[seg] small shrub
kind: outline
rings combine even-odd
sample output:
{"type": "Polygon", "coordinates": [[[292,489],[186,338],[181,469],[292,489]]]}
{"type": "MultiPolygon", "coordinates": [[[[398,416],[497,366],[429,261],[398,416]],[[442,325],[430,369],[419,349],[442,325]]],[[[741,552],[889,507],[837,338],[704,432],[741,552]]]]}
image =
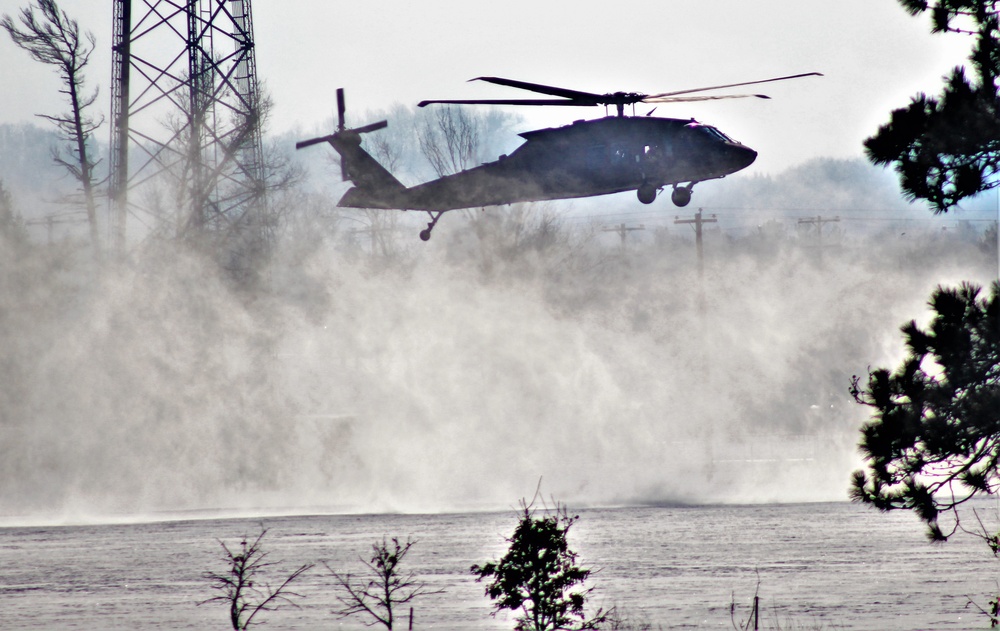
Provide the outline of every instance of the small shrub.
{"type": "Polygon", "coordinates": [[[360,560],[367,569],[365,575],[355,582],[350,574],[340,574],[327,566],[337,582],[338,592],[337,598],[342,606],[333,613],[342,618],[359,614],[367,617],[366,626],[382,625],[390,631],[394,628],[396,613],[401,606],[411,602],[419,596],[443,593],[443,590],[429,590],[423,582],[416,580],[414,573],[402,574],[399,567],[409,550],[417,542],[408,540],[403,544],[396,538],[391,538],[391,543],[384,539],[372,545],[372,556],[370,561],[360,560]]]}
{"type": "Polygon", "coordinates": [[[592,570],[577,566],[577,554],[568,547],[567,535],[578,516],[569,517],[566,508],[557,504],[555,510],[537,517],[533,507],[522,500],[522,512],[513,535],[507,540],[510,545],[506,554],[498,561],[472,566],[471,570],[478,582],[491,578],[485,590],[486,595],[494,602],[493,615],[503,610],[521,611],[515,627],[516,631],[586,630],[599,628],[607,620],[607,614],[600,608],[592,618],[587,618],[584,609],[586,601],[594,588],[583,588],[592,570]]]}
{"type": "Polygon", "coordinates": [[[223,602],[229,605],[231,625],[234,631],[244,631],[256,622],[255,617],[262,612],[273,611],[286,604],[298,606],[291,598],[301,596],[288,588],[313,566],[303,565],[293,572],[276,588],[272,588],[268,582],[262,582],[266,569],[277,564],[265,561],[268,555],[262,548],[261,543],[268,530],[263,528],[252,543],[245,534],[238,549],[232,549],[220,540],[224,553],[221,557],[228,567],[227,573],[206,573],[204,577],[213,583],[212,587],[222,593],[215,597],[196,604],[200,605],[213,602],[223,602]]]}

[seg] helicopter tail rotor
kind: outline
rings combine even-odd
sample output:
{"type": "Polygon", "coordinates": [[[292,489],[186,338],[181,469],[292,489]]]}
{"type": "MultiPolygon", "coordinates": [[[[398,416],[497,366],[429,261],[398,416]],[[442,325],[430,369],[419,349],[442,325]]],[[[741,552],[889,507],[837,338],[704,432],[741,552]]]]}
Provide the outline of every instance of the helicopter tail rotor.
{"type": "MultiPolygon", "coordinates": [[[[345,113],[346,109],[344,92],[343,88],[338,88],[336,92],[337,100],[337,130],[334,134],[302,141],[296,143],[296,149],[300,149],[324,142],[328,142],[337,148],[336,142],[344,142],[359,145],[361,141],[360,135],[388,127],[387,119],[367,125],[351,129],[346,127],[345,113]]],[[[341,159],[341,173],[343,181],[350,181],[351,179],[345,160],[341,159]]]]}

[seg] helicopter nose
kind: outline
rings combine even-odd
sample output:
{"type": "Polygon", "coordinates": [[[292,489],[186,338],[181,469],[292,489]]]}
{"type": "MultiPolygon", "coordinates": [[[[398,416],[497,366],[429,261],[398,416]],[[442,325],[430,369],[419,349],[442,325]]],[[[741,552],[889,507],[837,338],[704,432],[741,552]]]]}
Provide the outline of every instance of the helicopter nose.
{"type": "Polygon", "coordinates": [[[734,143],[730,145],[730,158],[732,162],[734,172],[744,169],[753,163],[758,155],[756,151],[741,144],[734,143]]]}

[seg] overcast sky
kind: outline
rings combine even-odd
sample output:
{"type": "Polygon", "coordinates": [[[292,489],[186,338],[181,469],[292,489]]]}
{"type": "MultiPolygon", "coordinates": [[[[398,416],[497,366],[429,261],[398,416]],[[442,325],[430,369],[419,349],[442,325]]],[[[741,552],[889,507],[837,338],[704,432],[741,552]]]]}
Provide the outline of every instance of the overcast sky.
{"type": "MultiPolygon", "coordinates": [[[[499,3],[468,0],[382,0],[378,2],[326,0],[260,0],[253,6],[258,71],[276,102],[271,131],[298,129],[309,137],[333,111],[337,86],[347,90],[349,123],[362,125],[365,111],[432,98],[517,98],[520,91],[466,80],[486,74],[595,92],[630,91],[652,93],[814,71],[827,75],[758,87],[771,101],[754,99],[660,106],[656,115],[695,118],[714,125],[761,152],[752,172],[773,173],[817,156],[848,157],[862,155],[861,141],[917,91],[939,92],[942,75],[966,58],[970,40],[958,35],[930,35],[927,19],[910,17],[895,0],[782,1],[774,0],[732,0],[597,2],[582,0],[508,0],[499,3]]],[[[61,112],[58,76],[32,61],[5,36],[0,37],[0,122],[42,121],[33,114],[61,112]]],[[[96,35],[99,45],[87,78],[109,95],[112,4],[103,0],[60,0],[60,5],[96,35]]],[[[521,108],[527,129],[601,116],[604,108],[521,108]]],[[[28,0],[0,0],[0,13],[15,14],[28,0]]]]}

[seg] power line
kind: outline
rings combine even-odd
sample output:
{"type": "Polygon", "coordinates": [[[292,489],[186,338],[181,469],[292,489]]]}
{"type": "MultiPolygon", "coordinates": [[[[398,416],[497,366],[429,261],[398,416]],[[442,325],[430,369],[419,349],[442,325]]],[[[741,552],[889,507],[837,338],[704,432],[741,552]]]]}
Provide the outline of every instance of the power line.
{"type": "Polygon", "coordinates": [[[828,245],[824,246],[823,239],[823,228],[826,223],[836,223],[841,221],[839,216],[831,218],[824,218],[821,214],[813,218],[802,218],[798,219],[798,225],[815,226],[817,234],[817,241],[816,245],[817,251],[818,262],[822,267],[823,259],[823,253],[824,247],[831,247],[828,245]]]}
{"type": "Polygon", "coordinates": [[[615,227],[606,227],[602,228],[602,232],[616,232],[619,234],[621,241],[621,247],[623,251],[625,250],[627,233],[633,231],[645,231],[645,224],[641,224],[637,227],[627,227],[625,223],[622,223],[615,227]]]}

